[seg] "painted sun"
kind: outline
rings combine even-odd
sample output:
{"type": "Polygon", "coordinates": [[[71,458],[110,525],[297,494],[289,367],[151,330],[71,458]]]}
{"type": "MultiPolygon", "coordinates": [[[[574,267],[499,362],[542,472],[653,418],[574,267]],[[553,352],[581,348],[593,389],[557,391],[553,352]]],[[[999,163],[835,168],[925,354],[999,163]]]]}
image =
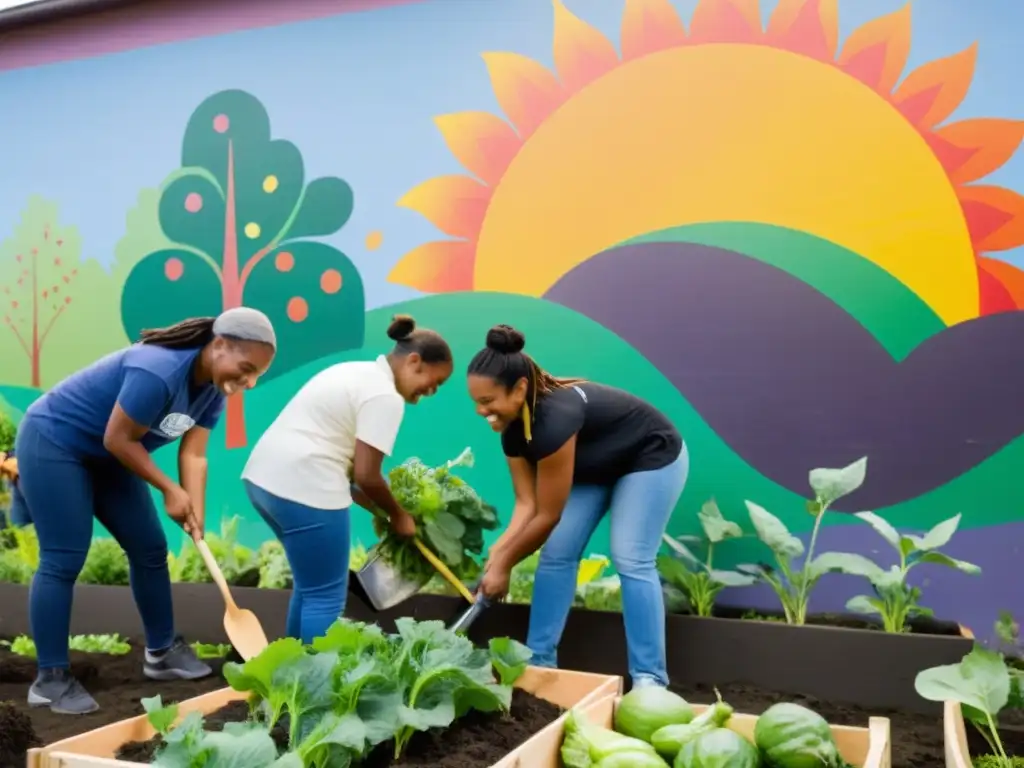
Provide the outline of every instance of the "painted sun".
{"type": "Polygon", "coordinates": [[[398,204],[419,212],[450,238],[424,244],[403,256],[389,279],[427,292],[490,290],[540,296],[574,266],[627,239],[667,228],[710,222],[756,222],[803,231],[844,246],[881,267],[920,296],[947,325],[993,312],[1024,308],[1024,273],[990,254],[1024,245],[1024,196],[980,181],[1007,162],[1024,139],[1024,121],[990,118],[947,121],[967,94],[974,74],[976,47],[925,64],[904,76],[912,36],[910,6],[856,28],[839,46],[837,0],[781,0],[764,26],[757,0],[701,0],[687,26],[669,0],[625,0],[618,50],[605,35],[554,0],[553,71],[515,52],[482,54],[503,116],[477,111],[440,116],[435,120],[450,150],[469,174],[431,178],[406,194],[398,204]]]}

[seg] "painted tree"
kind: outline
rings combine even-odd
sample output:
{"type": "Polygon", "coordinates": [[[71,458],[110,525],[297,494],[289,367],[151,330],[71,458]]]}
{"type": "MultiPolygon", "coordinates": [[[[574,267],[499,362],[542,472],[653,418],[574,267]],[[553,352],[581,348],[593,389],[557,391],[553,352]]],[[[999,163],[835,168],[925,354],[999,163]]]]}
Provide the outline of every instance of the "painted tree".
{"type": "Polygon", "coordinates": [[[34,196],[29,201],[13,237],[4,242],[0,251],[0,266],[3,276],[0,280],[0,316],[4,325],[25,357],[29,370],[28,382],[33,389],[42,387],[41,370],[43,354],[52,331],[58,323],[65,322],[73,302],[79,275],[80,243],[76,228],[59,226],[56,205],[34,196]]]}
{"type": "MultiPolygon", "coordinates": [[[[159,226],[173,246],[156,249],[140,260],[126,279],[121,305],[122,321],[129,338],[136,339],[143,328],[164,326],[191,316],[206,316],[243,305],[263,310],[276,326],[279,352],[264,381],[332,353],[363,345],[365,301],[361,277],[350,259],[329,244],[307,238],[329,236],[342,228],[353,211],[353,193],[346,181],[328,176],[305,183],[303,157],[292,142],[271,138],[269,115],[261,103],[247,91],[231,90],[211,95],[194,112],[185,129],[181,168],[164,183],[158,206],[159,226]]],[[[231,397],[227,410],[227,447],[233,448],[247,445],[242,394],[231,397]]]]}

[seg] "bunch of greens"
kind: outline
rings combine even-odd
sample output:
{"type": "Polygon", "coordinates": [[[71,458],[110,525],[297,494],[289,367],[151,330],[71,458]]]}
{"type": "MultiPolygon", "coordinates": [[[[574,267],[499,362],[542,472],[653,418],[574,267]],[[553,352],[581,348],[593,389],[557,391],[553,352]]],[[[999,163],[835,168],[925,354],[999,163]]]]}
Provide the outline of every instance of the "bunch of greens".
{"type": "MultiPolygon", "coordinates": [[[[439,467],[430,468],[417,458],[412,458],[389,471],[390,490],[400,505],[412,515],[416,522],[418,536],[463,582],[476,580],[480,573],[480,564],[472,557],[482,555],[484,547],[484,531],[497,529],[499,522],[495,508],[485,503],[470,486],[452,471],[458,467],[472,467],[474,456],[468,447],[456,458],[439,467]]],[[[386,520],[375,516],[374,525],[380,541],[376,546],[381,556],[408,579],[425,584],[434,574],[434,569],[421,555],[412,541],[392,536],[386,520]]]]}
{"type": "MultiPolygon", "coordinates": [[[[73,651],[110,655],[124,655],[130,652],[129,643],[117,634],[103,634],[101,635],[75,635],[69,637],[69,649],[73,651]]],[[[36,658],[36,647],[33,639],[25,635],[20,635],[12,641],[0,641],[0,645],[9,647],[12,653],[31,658],[36,658]]]]}
{"type": "Polygon", "coordinates": [[[807,510],[815,519],[806,553],[803,542],[789,531],[784,523],[765,509],[750,501],[745,502],[751,521],[758,537],[771,551],[776,562],[776,567],[764,564],[738,566],[738,570],[753,575],[770,586],[781,602],[786,621],[791,624],[801,625],[805,623],[811,591],[824,573],[839,572],[862,575],[876,565],[863,556],[850,553],[824,553],[815,557],[814,551],[824,515],[834,502],[858,489],[864,483],[867,461],[865,457],[842,469],[813,469],[809,474],[809,483],[815,495],[807,504],[807,510]],[[803,557],[802,566],[798,566],[795,559],[803,557]]]}
{"type": "Polygon", "coordinates": [[[884,519],[871,512],[859,512],[855,516],[871,525],[897,552],[899,562],[887,570],[866,559],[857,562],[848,572],[854,571],[870,580],[875,596],[862,595],[851,598],[846,605],[847,609],[856,613],[880,615],[886,632],[899,633],[908,630],[908,620],[916,616],[931,616],[933,611],[919,604],[921,589],[907,584],[907,578],[911,569],[922,562],[950,567],[971,575],[980,574],[980,568],[973,564],[955,559],[936,550],[948,543],[957,528],[961,518],[959,514],[936,525],[922,537],[900,533],[884,519]]]}
{"type": "Polygon", "coordinates": [[[1001,653],[976,646],[959,663],[939,666],[921,671],[915,678],[915,689],[922,698],[937,702],[954,701],[960,703],[964,719],[973,725],[989,745],[992,754],[976,758],[972,763],[979,768],[1018,768],[1024,764],[1024,758],[1011,756],[1006,753],[999,735],[998,715],[1010,702],[1012,686],[1012,673],[1001,653]]]}
{"type": "Polygon", "coordinates": [[[708,500],[697,514],[704,536],[684,536],[674,539],[666,535],[662,539],[674,551],[676,556],[662,555],[658,557],[657,566],[663,580],[683,595],[691,611],[698,616],[711,616],[718,594],[727,587],[747,586],[757,581],[753,575],[736,571],[715,569],[713,559],[716,545],[727,540],[742,538],[743,532],[739,525],[725,518],[714,500],[708,500]],[[690,547],[696,544],[701,545],[704,551],[703,557],[699,557],[690,547]]]}
{"type": "MultiPolygon", "coordinates": [[[[228,583],[237,586],[255,586],[260,579],[259,566],[255,553],[247,547],[238,543],[238,526],[240,517],[234,516],[229,519],[222,519],[220,533],[207,532],[204,538],[211,552],[221,568],[228,583]]],[[[212,583],[213,579],[191,538],[186,537],[181,550],[177,555],[169,553],[168,562],[172,582],[199,583],[212,583]]]]}
{"type": "Polygon", "coordinates": [[[441,622],[397,619],[398,634],[386,635],[378,627],[340,619],[308,648],[291,637],[273,642],[258,656],[243,664],[227,663],[223,674],[235,690],[250,693],[250,721],[227,726],[221,733],[204,732],[202,717],[194,712],[172,729],[178,711],[173,707],[163,707],[158,697],[144,702],[151,723],[165,740],[154,764],[163,768],[201,768],[212,765],[243,765],[247,768],[349,768],[382,743],[393,742],[396,759],[416,731],[447,727],[470,711],[497,712],[509,710],[513,684],[526,668],[531,652],[508,638],[492,639],[489,650],[478,649],[464,637],[446,629],[441,622]],[[284,753],[280,753],[270,732],[276,727],[288,732],[284,753]]]}

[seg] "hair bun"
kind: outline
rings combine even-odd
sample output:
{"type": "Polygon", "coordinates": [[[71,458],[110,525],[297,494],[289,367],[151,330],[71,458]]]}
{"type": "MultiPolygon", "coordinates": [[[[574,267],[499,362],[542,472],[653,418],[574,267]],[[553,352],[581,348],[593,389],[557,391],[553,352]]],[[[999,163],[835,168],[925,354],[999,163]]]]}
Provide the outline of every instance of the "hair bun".
{"type": "Polygon", "coordinates": [[[393,316],[392,321],[387,330],[387,336],[393,340],[397,341],[401,341],[409,338],[417,326],[414,319],[411,315],[400,315],[393,316]]]}
{"type": "Polygon", "coordinates": [[[525,346],[525,337],[523,333],[509,325],[501,324],[493,327],[488,331],[486,339],[486,346],[493,351],[503,354],[514,354],[522,352],[525,346]]]}

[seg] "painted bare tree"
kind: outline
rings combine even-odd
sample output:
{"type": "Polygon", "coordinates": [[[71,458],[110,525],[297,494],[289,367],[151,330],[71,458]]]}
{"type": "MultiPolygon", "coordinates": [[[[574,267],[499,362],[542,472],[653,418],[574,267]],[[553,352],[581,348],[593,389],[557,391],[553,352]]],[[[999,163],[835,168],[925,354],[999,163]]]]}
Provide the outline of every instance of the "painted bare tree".
{"type": "Polygon", "coordinates": [[[56,324],[63,321],[73,303],[73,291],[77,284],[80,248],[77,232],[73,227],[61,227],[58,222],[56,206],[38,197],[31,198],[13,237],[4,243],[2,249],[3,276],[0,280],[0,310],[4,326],[13,336],[28,362],[30,387],[40,388],[42,359],[46,344],[56,324]]]}

